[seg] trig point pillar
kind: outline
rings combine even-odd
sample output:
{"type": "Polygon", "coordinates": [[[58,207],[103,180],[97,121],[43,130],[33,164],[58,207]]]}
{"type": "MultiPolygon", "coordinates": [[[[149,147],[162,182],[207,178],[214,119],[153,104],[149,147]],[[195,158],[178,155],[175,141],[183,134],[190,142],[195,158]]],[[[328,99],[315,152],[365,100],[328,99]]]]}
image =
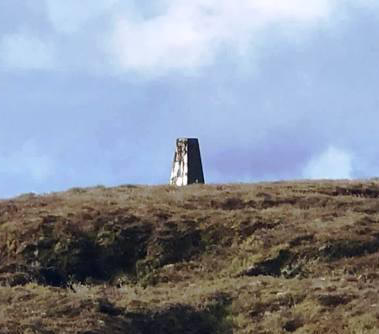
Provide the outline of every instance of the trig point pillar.
{"type": "Polygon", "coordinates": [[[204,183],[204,177],[203,172],[200,152],[199,143],[198,139],[194,138],[180,138],[176,140],[176,151],[174,157],[170,180],[170,184],[180,186],[197,183],[204,183]]]}

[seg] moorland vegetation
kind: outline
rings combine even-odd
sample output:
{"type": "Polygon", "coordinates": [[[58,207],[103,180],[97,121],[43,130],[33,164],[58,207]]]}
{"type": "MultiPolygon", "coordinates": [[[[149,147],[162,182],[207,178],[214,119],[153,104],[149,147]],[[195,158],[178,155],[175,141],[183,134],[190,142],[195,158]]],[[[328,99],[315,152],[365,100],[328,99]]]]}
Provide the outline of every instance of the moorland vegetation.
{"type": "Polygon", "coordinates": [[[194,185],[185,187],[124,185],[117,187],[74,188],[65,192],[42,195],[26,194],[0,202],[0,334],[27,333],[66,333],[205,334],[254,333],[379,334],[379,180],[364,181],[309,181],[222,185],[194,185]]]}

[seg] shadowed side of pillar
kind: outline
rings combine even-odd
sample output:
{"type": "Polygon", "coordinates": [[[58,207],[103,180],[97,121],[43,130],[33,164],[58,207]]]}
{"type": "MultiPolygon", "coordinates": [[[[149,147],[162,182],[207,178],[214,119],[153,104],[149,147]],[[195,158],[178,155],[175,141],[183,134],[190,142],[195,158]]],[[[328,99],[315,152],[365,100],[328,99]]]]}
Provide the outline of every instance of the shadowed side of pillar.
{"type": "Polygon", "coordinates": [[[199,143],[198,139],[194,138],[189,138],[188,141],[188,184],[199,183],[204,183],[204,177],[201,158],[199,143]]]}

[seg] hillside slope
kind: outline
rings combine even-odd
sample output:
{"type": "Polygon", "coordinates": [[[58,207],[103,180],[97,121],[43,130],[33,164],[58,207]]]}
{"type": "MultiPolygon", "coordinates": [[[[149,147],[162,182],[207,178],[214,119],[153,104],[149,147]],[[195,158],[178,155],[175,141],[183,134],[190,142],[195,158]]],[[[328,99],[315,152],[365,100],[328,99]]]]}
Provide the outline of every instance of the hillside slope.
{"type": "Polygon", "coordinates": [[[244,185],[197,185],[180,188],[165,186],[146,187],[127,185],[112,188],[98,187],[85,189],[75,188],[65,192],[39,196],[28,194],[9,200],[0,201],[0,334],[11,333],[158,333],[208,333],[330,333],[379,334],[379,181],[361,181],[285,182],[244,185]]]}

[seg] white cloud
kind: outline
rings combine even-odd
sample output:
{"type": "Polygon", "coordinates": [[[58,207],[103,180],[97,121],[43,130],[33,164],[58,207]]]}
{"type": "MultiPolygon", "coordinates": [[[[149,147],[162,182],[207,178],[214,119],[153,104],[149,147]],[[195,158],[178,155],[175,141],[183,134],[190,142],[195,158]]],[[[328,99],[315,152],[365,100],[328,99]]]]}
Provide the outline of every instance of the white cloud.
{"type": "Polygon", "coordinates": [[[41,182],[46,181],[49,177],[53,175],[55,167],[52,159],[40,152],[33,141],[28,141],[22,146],[20,150],[7,155],[0,155],[0,172],[5,174],[26,176],[31,178],[34,182],[41,182]]]}
{"type": "Polygon", "coordinates": [[[133,19],[126,13],[117,16],[111,41],[107,46],[111,51],[117,64],[124,70],[128,70],[164,72],[174,69],[193,70],[212,62],[221,46],[226,47],[232,52],[238,55],[246,52],[258,37],[256,33],[272,24],[281,23],[310,26],[320,23],[324,19],[328,19],[335,6],[335,2],[331,0],[312,0],[305,2],[301,0],[288,0],[284,2],[275,0],[236,0],[232,2],[228,0],[177,0],[169,3],[161,15],[146,19],[133,17],[133,19]]]}
{"type": "Polygon", "coordinates": [[[2,65],[12,69],[19,69],[23,70],[28,69],[51,69],[54,65],[54,49],[51,44],[43,41],[37,37],[21,33],[4,35],[0,42],[0,66],[2,65]]]}
{"type": "MultiPolygon", "coordinates": [[[[48,42],[43,37],[31,34],[28,21],[20,30],[29,29],[27,33],[17,33],[5,36],[0,42],[0,60],[10,68],[33,69],[51,69],[59,61],[60,68],[72,69],[72,64],[80,63],[80,68],[91,71],[109,72],[110,67],[118,72],[131,71],[150,76],[158,76],[174,70],[195,73],[203,67],[214,63],[221,50],[246,70],[245,64],[249,64],[249,70],[253,70],[262,54],[260,50],[265,44],[265,35],[260,33],[273,25],[279,26],[278,32],[295,43],[314,28],[335,21],[336,13],[340,13],[345,6],[352,5],[353,0],[288,0],[284,1],[272,0],[174,0],[155,0],[152,5],[146,0],[131,0],[127,1],[115,0],[68,0],[64,1],[45,0],[36,3],[44,4],[44,12],[53,29],[44,31],[52,43],[48,42]],[[88,59],[84,65],[79,53],[88,59]],[[58,59],[57,54],[64,55],[58,59]]],[[[374,0],[357,0],[354,5],[369,8],[377,7],[374,0]]],[[[29,1],[29,7],[36,11],[39,4],[29,1]]]]}
{"type": "Polygon", "coordinates": [[[310,179],[346,179],[352,178],[352,173],[353,169],[352,164],[353,159],[352,155],[345,151],[336,148],[331,146],[324,152],[319,156],[311,160],[305,168],[303,172],[303,177],[310,179]]]}

